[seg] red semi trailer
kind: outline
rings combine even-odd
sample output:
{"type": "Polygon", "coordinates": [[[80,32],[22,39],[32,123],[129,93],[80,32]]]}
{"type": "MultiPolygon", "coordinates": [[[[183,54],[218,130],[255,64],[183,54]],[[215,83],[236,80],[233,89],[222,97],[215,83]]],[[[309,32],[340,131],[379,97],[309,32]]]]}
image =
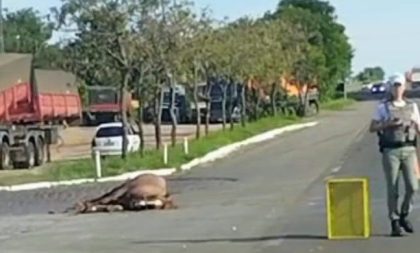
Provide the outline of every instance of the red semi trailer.
{"type": "Polygon", "coordinates": [[[46,154],[46,144],[57,144],[58,133],[57,122],[81,120],[82,112],[82,107],[77,87],[75,75],[59,70],[42,70],[33,68],[33,55],[21,54],[0,54],[0,156],[1,160],[0,169],[5,169],[21,167],[30,168],[44,163],[46,154]]]}

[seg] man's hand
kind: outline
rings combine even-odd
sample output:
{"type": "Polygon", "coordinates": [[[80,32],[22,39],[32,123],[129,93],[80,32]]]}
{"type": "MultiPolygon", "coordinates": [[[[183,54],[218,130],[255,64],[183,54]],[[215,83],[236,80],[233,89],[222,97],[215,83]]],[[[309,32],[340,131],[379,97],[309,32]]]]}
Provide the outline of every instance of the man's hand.
{"type": "Polygon", "coordinates": [[[388,120],[384,122],[383,128],[394,128],[399,127],[403,125],[403,121],[400,119],[391,119],[393,120],[388,120]]]}
{"type": "Polygon", "coordinates": [[[385,129],[392,128],[396,128],[402,126],[403,124],[402,120],[398,119],[397,120],[393,119],[395,120],[388,120],[383,122],[372,120],[370,127],[370,132],[374,132],[381,131],[385,129]]]}
{"type": "Polygon", "coordinates": [[[419,122],[415,120],[411,120],[411,124],[414,125],[416,130],[419,135],[420,133],[420,123],[419,122]]]}

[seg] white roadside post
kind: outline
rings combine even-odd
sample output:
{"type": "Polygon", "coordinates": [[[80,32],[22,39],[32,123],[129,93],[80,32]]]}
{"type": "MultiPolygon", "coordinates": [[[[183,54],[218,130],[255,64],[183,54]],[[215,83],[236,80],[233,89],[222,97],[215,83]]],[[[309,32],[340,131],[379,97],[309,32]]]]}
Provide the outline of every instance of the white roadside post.
{"type": "Polygon", "coordinates": [[[184,152],[187,156],[189,153],[189,146],[187,145],[189,145],[188,140],[188,139],[186,136],[184,139],[184,152]]]}
{"type": "Polygon", "coordinates": [[[164,152],[163,156],[164,164],[167,165],[168,163],[168,147],[167,143],[164,143],[164,152]]]}
{"type": "Polygon", "coordinates": [[[101,159],[100,158],[100,151],[96,149],[94,149],[95,157],[96,176],[97,179],[101,178],[102,176],[101,159]]]}

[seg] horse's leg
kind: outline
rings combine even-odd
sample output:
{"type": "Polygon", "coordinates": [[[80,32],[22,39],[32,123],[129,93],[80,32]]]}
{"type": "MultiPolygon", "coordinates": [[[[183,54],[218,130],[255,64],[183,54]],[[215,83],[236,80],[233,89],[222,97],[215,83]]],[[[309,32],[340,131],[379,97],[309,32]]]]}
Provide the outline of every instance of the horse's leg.
{"type": "Polygon", "coordinates": [[[124,209],[122,205],[107,205],[106,210],[108,212],[122,212],[124,209]]]}
{"type": "Polygon", "coordinates": [[[163,210],[178,209],[178,207],[174,202],[173,197],[169,194],[168,194],[163,198],[159,198],[159,200],[161,200],[163,204],[161,208],[163,210]]]}

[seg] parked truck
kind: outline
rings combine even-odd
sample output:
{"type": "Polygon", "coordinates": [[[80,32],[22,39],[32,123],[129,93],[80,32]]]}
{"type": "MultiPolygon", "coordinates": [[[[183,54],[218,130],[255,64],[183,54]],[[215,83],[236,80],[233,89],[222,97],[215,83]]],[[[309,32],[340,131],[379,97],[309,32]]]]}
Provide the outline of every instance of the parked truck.
{"type": "Polygon", "coordinates": [[[41,165],[46,161],[47,145],[58,143],[58,123],[81,120],[82,107],[75,76],[69,73],[59,70],[50,70],[34,69],[32,55],[24,54],[0,54],[0,160],[1,158],[0,169],[23,168],[30,168],[41,165]]]}
{"type": "MultiPolygon", "coordinates": [[[[174,89],[175,95],[175,114],[177,122],[181,124],[185,124],[190,123],[191,119],[191,109],[190,105],[191,101],[189,98],[185,87],[181,85],[177,84],[174,89]]],[[[165,87],[161,90],[164,92],[163,98],[162,111],[162,123],[168,123],[172,122],[171,117],[171,111],[172,87],[165,87]]]]}
{"type": "Polygon", "coordinates": [[[415,89],[419,87],[420,87],[420,67],[413,67],[406,75],[407,80],[408,78],[409,83],[411,86],[411,88],[415,89]]]}
{"type": "MultiPolygon", "coordinates": [[[[283,76],[278,82],[276,87],[277,90],[275,99],[276,107],[280,109],[285,114],[290,114],[302,117],[314,116],[319,113],[320,101],[320,97],[319,86],[315,84],[300,84],[295,78],[283,76]]],[[[261,81],[257,79],[250,79],[248,85],[251,89],[258,90],[257,94],[261,100],[260,105],[265,113],[272,111],[272,99],[273,85],[267,85],[267,83],[261,83],[261,81]]]]}
{"type": "Polygon", "coordinates": [[[319,87],[316,85],[307,85],[309,84],[302,85],[298,84],[297,81],[291,78],[283,78],[281,84],[281,88],[283,96],[281,97],[280,102],[285,109],[294,111],[298,115],[304,117],[309,116],[313,116],[319,113],[320,102],[320,98],[319,87]]]}
{"type": "MultiPolygon", "coordinates": [[[[85,102],[83,108],[83,119],[84,125],[94,126],[98,125],[102,123],[106,123],[118,121],[121,112],[120,95],[120,91],[118,86],[113,87],[105,86],[85,86],[85,102]]],[[[127,102],[126,106],[128,113],[132,108],[132,98],[131,93],[127,92],[126,94],[127,102]]]]}
{"type": "MultiPolygon", "coordinates": [[[[242,86],[238,84],[239,85],[233,86],[227,85],[225,80],[222,80],[214,83],[209,87],[205,82],[198,84],[198,89],[199,97],[206,97],[208,93],[208,89],[210,88],[210,123],[221,123],[223,120],[223,99],[224,93],[223,89],[226,89],[225,93],[226,98],[225,105],[225,113],[226,121],[230,123],[230,116],[234,122],[240,121],[240,97],[242,86]],[[232,112],[229,112],[229,109],[232,109],[232,112]]],[[[203,100],[199,100],[198,106],[200,111],[201,118],[201,122],[205,122],[206,110],[206,104],[203,100]]],[[[193,103],[192,105],[193,117],[195,121],[196,115],[196,111],[197,111],[193,103]]]]}
{"type": "MultiPolygon", "coordinates": [[[[182,124],[186,124],[191,122],[192,112],[191,103],[192,103],[191,99],[187,93],[186,88],[182,85],[176,84],[174,89],[175,95],[175,114],[177,123],[182,124]]],[[[171,109],[172,87],[163,87],[162,90],[163,94],[163,98],[161,106],[161,124],[170,124],[172,121],[170,109],[171,109]]],[[[146,102],[144,106],[143,118],[144,122],[149,123],[153,123],[154,111],[154,101],[148,103],[146,102]]]]}

